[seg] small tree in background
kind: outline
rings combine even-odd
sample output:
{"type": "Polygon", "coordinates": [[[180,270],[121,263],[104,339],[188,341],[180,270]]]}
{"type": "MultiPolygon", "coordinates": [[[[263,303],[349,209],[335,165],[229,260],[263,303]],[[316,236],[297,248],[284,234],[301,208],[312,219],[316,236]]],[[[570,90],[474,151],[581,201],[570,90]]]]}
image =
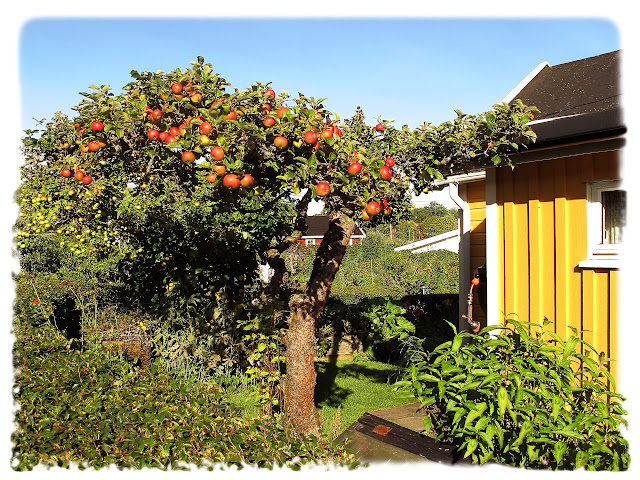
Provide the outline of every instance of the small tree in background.
{"type": "Polygon", "coordinates": [[[261,298],[267,303],[277,300],[287,268],[281,255],[303,235],[308,202],[320,195],[330,213],[330,225],[318,250],[305,290],[288,298],[289,312],[286,354],[285,412],[299,432],[319,434],[313,395],[315,384],[314,355],[315,323],[324,307],[357,220],[370,221],[374,225],[408,215],[411,189],[421,191],[445,173],[508,163],[508,155],[536,137],[526,125],[536,109],[519,103],[496,105],[492,111],[474,117],[458,111],[455,120],[436,126],[425,123],[420,129],[394,128],[388,120],[369,127],[360,111],[342,125],[338,115],[325,111],[321,99],[273,91],[268,84],[258,83],[245,90],[225,91],[229,84],[199,57],[188,69],[154,73],[131,71],[133,80],[116,96],[108,86],[96,86],[75,109],[77,117],[55,116],[40,132],[28,131],[24,141],[25,162],[17,198],[20,205],[17,240],[21,256],[29,256],[38,237],[55,239],[70,255],[100,258],[116,251],[132,297],[150,302],[160,313],[176,309],[208,311],[214,316],[244,302],[259,263],[267,262],[275,271],[261,298]]]}

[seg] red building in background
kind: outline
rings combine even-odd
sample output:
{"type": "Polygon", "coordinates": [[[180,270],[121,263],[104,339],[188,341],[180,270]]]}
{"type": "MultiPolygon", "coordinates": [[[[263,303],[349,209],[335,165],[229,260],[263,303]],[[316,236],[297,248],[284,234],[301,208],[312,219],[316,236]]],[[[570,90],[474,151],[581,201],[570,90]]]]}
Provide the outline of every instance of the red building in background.
{"type": "MultiPolygon", "coordinates": [[[[306,216],[307,232],[299,241],[299,243],[306,245],[319,245],[321,242],[329,226],[329,216],[306,216]]],[[[354,232],[350,238],[349,245],[359,244],[366,236],[360,227],[356,225],[354,232]]]]}

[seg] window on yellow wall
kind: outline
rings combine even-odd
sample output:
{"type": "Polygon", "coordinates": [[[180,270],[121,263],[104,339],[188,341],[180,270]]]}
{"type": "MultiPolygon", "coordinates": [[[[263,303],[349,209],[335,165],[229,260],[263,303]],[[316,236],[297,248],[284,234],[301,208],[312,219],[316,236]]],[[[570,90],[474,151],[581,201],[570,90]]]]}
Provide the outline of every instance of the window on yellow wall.
{"type": "Polygon", "coordinates": [[[603,190],[601,193],[602,215],[602,221],[603,225],[602,234],[602,244],[618,244],[622,243],[626,216],[626,192],[622,190],[603,190]]]}
{"type": "Polygon", "coordinates": [[[587,185],[587,227],[588,257],[578,265],[584,268],[619,268],[619,257],[623,242],[626,219],[626,192],[620,188],[620,181],[616,180],[592,182],[587,185]]]}

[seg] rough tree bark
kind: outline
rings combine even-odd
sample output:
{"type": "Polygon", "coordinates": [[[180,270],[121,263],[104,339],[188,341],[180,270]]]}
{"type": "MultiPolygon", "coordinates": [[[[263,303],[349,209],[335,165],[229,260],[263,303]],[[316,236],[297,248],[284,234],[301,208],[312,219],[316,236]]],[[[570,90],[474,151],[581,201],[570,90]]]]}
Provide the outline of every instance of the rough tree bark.
{"type": "Polygon", "coordinates": [[[297,432],[319,435],[320,427],[319,417],[315,409],[314,394],[316,375],[314,366],[316,321],[323,309],[330,293],[332,283],[341,263],[355,225],[352,212],[340,211],[331,213],[329,227],[318,249],[311,274],[304,292],[293,296],[290,302],[289,328],[286,338],[286,366],[287,370],[285,390],[285,413],[294,426],[297,432]]]}
{"type": "Polygon", "coordinates": [[[272,298],[278,293],[283,282],[284,276],[287,270],[282,254],[290,247],[298,242],[306,232],[306,213],[312,197],[311,189],[308,189],[306,193],[297,205],[298,216],[294,228],[293,232],[277,245],[266,252],[268,257],[267,261],[269,266],[273,269],[273,273],[263,293],[263,301],[267,301],[272,298]]]}

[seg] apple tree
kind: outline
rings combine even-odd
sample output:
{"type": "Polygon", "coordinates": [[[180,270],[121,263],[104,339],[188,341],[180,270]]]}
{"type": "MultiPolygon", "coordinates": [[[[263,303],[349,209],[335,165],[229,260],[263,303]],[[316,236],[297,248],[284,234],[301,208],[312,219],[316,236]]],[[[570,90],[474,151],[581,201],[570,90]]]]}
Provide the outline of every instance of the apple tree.
{"type": "Polygon", "coordinates": [[[24,140],[25,159],[18,199],[21,209],[18,244],[21,254],[28,254],[36,237],[54,236],[74,255],[97,255],[118,251],[134,297],[155,306],[160,313],[177,307],[197,309],[208,304],[211,311],[239,302],[255,278],[258,263],[269,263],[274,272],[261,297],[267,302],[278,297],[287,270],[281,255],[304,234],[304,219],[310,199],[321,198],[330,212],[330,226],[319,248],[305,289],[290,297],[286,352],[285,413],[300,433],[319,433],[313,395],[315,384],[314,356],[315,324],[326,303],[356,222],[384,222],[407,213],[411,190],[423,191],[444,174],[508,162],[509,154],[536,138],[526,125],[535,109],[520,103],[497,105],[489,112],[474,117],[458,112],[455,120],[436,126],[425,123],[420,129],[397,128],[379,118],[375,126],[366,125],[361,111],[342,124],[338,115],[325,110],[322,99],[273,91],[269,84],[258,83],[244,90],[226,91],[230,85],[199,57],[188,69],[165,72],[131,72],[132,81],[117,95],[107,86],[94,86],[75,109],[75,119],[58,115],[39,132],[29,131],[24,140]]]}

